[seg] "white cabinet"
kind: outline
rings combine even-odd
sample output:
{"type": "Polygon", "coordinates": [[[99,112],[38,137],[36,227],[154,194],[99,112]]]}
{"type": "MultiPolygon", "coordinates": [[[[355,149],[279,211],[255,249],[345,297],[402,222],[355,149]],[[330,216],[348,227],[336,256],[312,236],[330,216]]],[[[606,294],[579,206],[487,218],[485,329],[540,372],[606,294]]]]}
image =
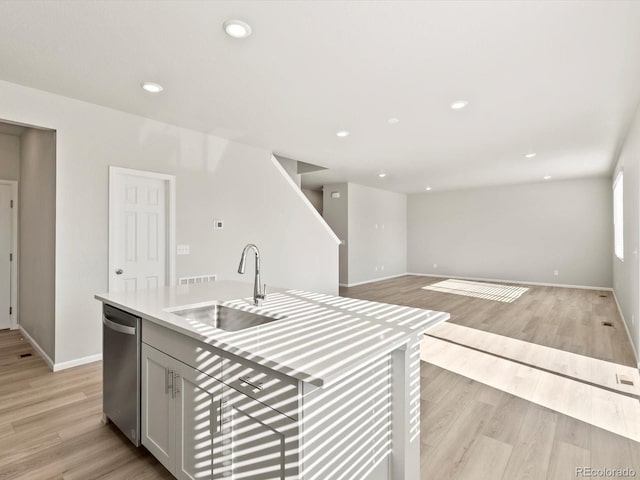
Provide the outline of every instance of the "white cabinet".
{"type": "Polygon", "coordinates": [[[413,480],[419,477],[419,434],[419,396],[419,360],[419,337],[410,348],[383,355],[331,384],[316,388],[259,364],[159,326],[143,321],[142,336],[142,444],[178,479],[269,480],[354,479],[362,480],[389,479],[413,480]]]}
{"type": "Polygon", "coordinates": [[[227,466],[226,477],[232,479],[271,480],[299,479],[298,457],[298,422],[236,390],[225,385],[222,406],[222,413],[223,463],[227,466]]]}
{"type": "Polygon", "coordinates": [[[171,369],[175,361],[167,355],[142,343],[142,376],[141,380],[142,412],[141,426],[142,430],[142,443],[168,470],[173,471],[175,459],[175,403],[172,397],[173,392],[171,384],[172,380],[171,369]]]}
{"type": "Polygon", "coordinates": [[[219,458],[220,442],[220,410],[222,391],[222,383],[215,379],[204,374],[181,362],[175,361],[174,385],[176,402],[176,470],[175,474],[178,479],[198,479],[221,478],[221,472],[219,467],[214,470],[214,459],[219,458]]]}
{"type": "Polygon", "coordinates": [[[142,348],[142,444],[173,474],[180,479],[204,479],[221,478],[222,472],[214,472],[214,459],[216,455],[216,447],[221,440],[219,428],[220,409],[223,383],[143,343],[142,348]]]}
{"type": "MultiPolygon", "coordinates": [[[[144,343],[142,349],[142,443],[176,478],[192,480],[198,479],[291,480],[299,478],[298,425],[297,421],[236,389],[144,343]]],[[[253,395],[258,396],[270,391],[271,376],[267,376],[264,383],[256,383],[253,395]]],[[[277,399],[283,398],[276,394],[277,399]]]]}

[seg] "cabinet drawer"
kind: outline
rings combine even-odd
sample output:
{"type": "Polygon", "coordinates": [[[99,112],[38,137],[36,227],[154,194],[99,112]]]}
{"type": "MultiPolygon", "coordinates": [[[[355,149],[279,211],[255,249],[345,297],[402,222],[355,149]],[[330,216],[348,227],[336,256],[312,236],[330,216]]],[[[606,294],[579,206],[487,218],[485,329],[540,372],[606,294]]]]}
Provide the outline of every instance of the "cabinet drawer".
{"type": "Polygon", "coordinates": [[[223,362],[223,382],[250,397],[286,415],[294,420],[298,420],[298,381],[291,378],[247,360],[226,353],[223,362]]]}
{"type": "Polygon", "coordinates": [[[219,380],[222,378],[222,353],[221,351],[202,342],[192,338],[156,324],[147,320],[143,320],[142,329],[142,341],[147,344],[188,365],[195,369],[219,380]]]}

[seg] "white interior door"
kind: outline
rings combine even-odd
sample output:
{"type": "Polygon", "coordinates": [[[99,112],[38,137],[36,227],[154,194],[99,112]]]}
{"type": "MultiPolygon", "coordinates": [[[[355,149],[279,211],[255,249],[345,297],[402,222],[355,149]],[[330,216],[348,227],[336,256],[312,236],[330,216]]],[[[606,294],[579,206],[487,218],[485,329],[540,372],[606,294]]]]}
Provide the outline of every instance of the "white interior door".
{"type": "Polygon", "coordinates": [[[110,292],[129,291],[161,287],[168,284],[169,275],[168,252],[168,211],[169,181],[150,172],[146,177],[144,172],[129,171],[122,169],[113,169],[111,173],[110,190],[110,282],[110,292]]]}
{"type": "Polygon", "coordinates": [[[13,227],[11,206],[12,194],[12,186],[0,184],[0,329],[7,329],[11,327],[11,318],[10,314],[11,300],[11,265],[10,256],[12,250],[13,227]]]}

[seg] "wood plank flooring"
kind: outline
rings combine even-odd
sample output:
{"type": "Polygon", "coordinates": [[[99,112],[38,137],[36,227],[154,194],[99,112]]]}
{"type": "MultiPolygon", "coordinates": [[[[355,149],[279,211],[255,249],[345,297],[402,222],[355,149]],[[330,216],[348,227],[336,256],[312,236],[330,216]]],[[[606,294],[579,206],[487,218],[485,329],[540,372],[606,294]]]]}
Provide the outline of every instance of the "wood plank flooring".
{"type": "MultiPolygon", "coordinates": [[[[575,467],[632,467],[640,476],[640,444],[629,439],[427,362],[421,362],[422,383],[421,480],[460,479],[486,480],[537,479],[576,479],[575,467]]],[[[48,480],[95,479],[171,479],[171,475],[143,449],[136,449],[112,425],[102,425],[101,362],[52,373],[17,331],[1,331],[0,339],[0,479],[48,480]],[[32,357],[20,358],[22,353],[31,353],[32,357]]],[[[424,286],[439,279],[406,276],[397,279],[341,290],[341,295],[451,312],[452,322],[483,331],[627,366],[634,366],[633,355],[610,294],[603,298],[597,292],[534,286],[513,303],[507,303],[423,290],[424,286]],[[614,328],[605,329],[599,323],[605,319],[614,323],[614,328]]]]}
{"type": "Polygon", "coordinates": [[[423,290],[424,286],[437,283],[446,279],[408,275],[392,279],[355,287],[340,289],[340,295],[349,297],[449,312],[453,323],[504,336],[616,363],[636,367],[634,355],[611,292],[540,286],[527,286],[529,290],[513,303],[487,300],[460,295],[423,290]],[[602,327],[604,320],[613,322],[613,327],[602,327]]]}
{"type": "Polygon", "coordinates": [[[0,479],[42,480],[131,479],[169,479],[173,478],[156,460],[143,449],[136,449],[113,425],[102,425],[102,363],[98,362],[54,373],[50,371],[44,362],[17,331],[0,331],[0,438],[0,479]],[[29,353],[30,357],[21,358],[20,355],[29,353]]]}
{"type": "MultiPolygon", "coordinates": [[[[394,279],[341,290],[343,296],[446,311],[452,313],[451,324],[432,334],[458,342],[454,344],[427,337],[423,347],[439,366],[423,361],[421,365],[422,384],[421,479],[492,480],[532,479],[566,480],[578,478],[576,468],[632,468],[640,477],[640,443],[629,439],[639,435],[637,421],[627,424],[616,417],[626,412],[610,411],[607,405],[592,405],[593,397],[616,395],[614,379],[602,376],[621,370],[637,379],[634,356],[610,292],[544,287],[532,287],[513,303],[509,303],[421,289],[426,285],[444,280],[430,277],[405,276],[394,279]],[[549,374],[514,361],[527,363],[609,388],[601,392],[584,384],[569,385],[567,378],[549,374]],[[561,404],[563,413],[539,404],[550,398],[561,404]],[[595,390],[596,394],[584,399],[574,393],[595,390]],[[586,422],[569,415],[579,413],[592,421],[586,422]],[[622,436],[592,423],[620,430],[622,436]],[[491,387],[506,379],[507,383],[503,389],[491,387]],[[613,322],[613,328],[601,326],[603,320],[613,322]]],[[[634,406],[633,416],[640,410],[640,402],[625,395],[619,403],[634,406]]],[[[636,388],[617,387],[620,391],[636,393],[636,388]]]]}

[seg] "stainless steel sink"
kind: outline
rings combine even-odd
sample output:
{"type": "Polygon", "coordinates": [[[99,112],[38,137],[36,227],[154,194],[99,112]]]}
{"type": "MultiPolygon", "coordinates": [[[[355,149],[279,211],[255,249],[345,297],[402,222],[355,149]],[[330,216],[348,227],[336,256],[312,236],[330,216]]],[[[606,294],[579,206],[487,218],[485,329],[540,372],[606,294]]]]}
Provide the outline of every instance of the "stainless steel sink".
{"type": "Polygon", "coordinates": [[[228,331],[238,331],[276,321],[285,318],[284,316],[268,316],[236,309],[220,305],[211,305],[203,307],[193,308],[171,312],[177,315],[211,325],[216,328],[228,331]]]}

